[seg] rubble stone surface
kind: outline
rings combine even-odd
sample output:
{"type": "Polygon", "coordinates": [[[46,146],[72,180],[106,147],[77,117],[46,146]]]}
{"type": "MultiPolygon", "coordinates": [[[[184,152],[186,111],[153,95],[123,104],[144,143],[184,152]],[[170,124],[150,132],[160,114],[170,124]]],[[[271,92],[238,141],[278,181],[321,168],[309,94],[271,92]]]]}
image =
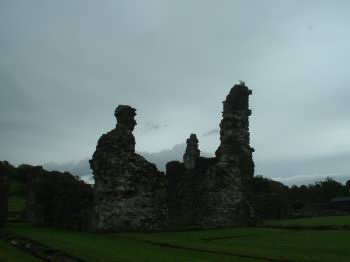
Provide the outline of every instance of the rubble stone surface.
{"type": "Polygon", "coordinates": [[[193,169],[196,167],[198,160],[200,156],[200,151],[198,147],[198,140],[196,134],[191,134],[187,141],[186,140],[187,145],[185,153],[183,157],[183,161],[186,169],[191,170],[189,169],[193,169]]]}
{"type": "Polygon", "coordinates": [[[216,158],[208,158],[200,157],[197,137],[193,133],[187,141],[187,146],[182,163],[175,161],[167,163],[169,215],[172,224],[188,224],[199,225],[204,228],[223,227],[250,225],[255,223],[255,214],[251,199],[251,184],[254,172],[254,164],[252,157],[253,150],[250,146],[249,135],[249,117],[251,113],[248,98],[252,92],[242,82],[233,87],[224,102],[223,118],[220,124],[220,145],[216,152],[216,158]]]}
{"type": "Polygon", "coordinates": [[[98,142],[96,149],[90,162],[95,181],[94,192],[94,209],[93,226],[95,231],[107,231],[111,232],[132,231],[149,231],[162,229],[167,222],[168,211],[167,210],[167,199],[166,178],[164,174],[157,170],[155,165],[149,162],[141,156],[135,153],[135,139],[132,132],[136,124],[135,118],[136,110],[130,106],[124,105],[119,105],[115,111],[115,115],[117,119],[117,124],[115,128],[106,134],[102,135],[98,142]]]}
{"type": "Polygon", "coordinates": [[[254,173],[254,163],[252,157],[253,150],[250,146],[249,133],[249,117],[251,114],[249,107],[249,96],[253,92],[242,82],[233,87],[223,103],[223,118],[220,124],[220,145],[216,152],[217,161],[215,165],[211,166],[205,174],[201,183],[199,191],[200,207],[200,213],[198,223],[205,227],[224,227],[248,225],[255,223],[255,216],[253,206],[251,202],[251,184],[254,173]]]}
{"type": "Polygon", "coordinates": [[[47,171],[40,166],[23,165],[17,168],[17,172],[26,175],[27,181],[26,218],[29,222],[35,225],[46,226],[53,226],[57,227],[84,231],[89,230],[91,221],[90,219],[91,215],[93,194],[91,185],[87,184],[71,174],[67,172],[47,171]]]}

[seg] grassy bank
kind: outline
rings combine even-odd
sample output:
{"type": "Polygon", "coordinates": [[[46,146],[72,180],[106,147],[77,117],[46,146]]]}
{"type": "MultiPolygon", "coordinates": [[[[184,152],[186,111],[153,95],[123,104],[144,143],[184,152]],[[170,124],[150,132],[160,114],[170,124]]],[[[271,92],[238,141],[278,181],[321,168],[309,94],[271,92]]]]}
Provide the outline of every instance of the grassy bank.
{"type": "Polygon", "coordinates": [[[50,228],[37,228],[24,224],[8,224],[6,230],[25,236],[59,249],[88,261],[211,261],[240,261],[244,262],[253,261],[299,261],[330,261],[345,262],[349,261],[350,253],[348,246],[350,239],[350,231],[326,231],[308,230],[296,231],[279,229],[253,228],[226,229],[197,231],[141,234],[137,233],[113,234],[96,234],[82,233],[50,228]]]}
{"type": "Polygon", "coordinates": [[[303,218],[296,219],[278,220],[271,220],[266,222],[265,224],[268,225],[284,225],[288,226],[292,225],[303,226],[313,226],[334,225],[350,225],[350,216],[329,216],[327,217],[323,217],[303,218]]]}

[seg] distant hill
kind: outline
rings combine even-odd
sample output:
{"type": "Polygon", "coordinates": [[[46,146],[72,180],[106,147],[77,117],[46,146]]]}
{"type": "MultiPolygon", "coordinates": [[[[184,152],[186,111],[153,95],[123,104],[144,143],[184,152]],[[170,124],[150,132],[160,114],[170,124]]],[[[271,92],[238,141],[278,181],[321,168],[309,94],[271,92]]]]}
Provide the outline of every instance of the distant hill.
{"type": "Polygon", "coordinates": [[[311,184],[317,181],[323,180],[327,177],[331,177],[336,180],[343,183],[350,179],[350,167],[349,162],[350,156],[350,152],[345,152],[341,154],[322,155],[320,156],[301,157],[299,158],[295,157],[282,160],[261,161],[260,159],[255,159],[256,169],[256,174],[260,174],[265,177],[269,177],[276,181],[280,181],[287,185],[294,185],[311,184]]]}

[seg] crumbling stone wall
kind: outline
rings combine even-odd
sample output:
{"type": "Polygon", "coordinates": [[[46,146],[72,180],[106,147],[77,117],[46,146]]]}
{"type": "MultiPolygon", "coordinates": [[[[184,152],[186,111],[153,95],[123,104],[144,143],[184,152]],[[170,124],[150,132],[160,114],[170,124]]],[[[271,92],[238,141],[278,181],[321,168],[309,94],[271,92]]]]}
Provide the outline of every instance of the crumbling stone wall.
{"type": "Polygon", "coordinates": [[[242,82],[233,87],[223,103],[224,107],[223,114],[223,118],[220,124],[220,145],[216,153],[217,163],[208,169],[204,176],[200,186],[200,204],[201,208],[198,223],[205,227],[225,227],[247,225],[254,223],[255,216],[251,199],[251,183],[254,172],[254,164],[252,158],[252,154],[253,150],[250,146],[249,135],[249,117],[251,113],[249,108],[248,97],[253,92],[242,82]]]}
{"type": "Polygon", "coordinates": [[[255,216],[251,198],[251,183],[254,172],[254,164],[252,158],[253,149],[249,145],[249,117],[251,113],[249,109],[248,96],[252,93],[243,82],[234,86],[224,102],[223,118],[220,124],[220,145],[216,152],[216,158],[201,158],[197,138],[193,133],[187,141],[187,146],[182,163],[174,161],[167,164],[167,173],[169,185],[169,215],[171,223],[180,224],[188,224],[199,225],[205,228],[249,225],[255,222],[255,216]]]}
{"type": "Polygon", "coordinates": [[[52,226],[78,230],[88,230],[90,225],[90,219],[91,215],[93,194],[92,193],[92,186],[85,183],[67,172],[62,173],[54,171],[50,172],[45,170],[40,166],[35,166],[23,165],[18,168],[20,172],[27,176],[27,192],[26,211],[28,221],[35,225],[52,226]]]}
{"type": "Polygon", "coordinates": [[[168,196],[169,222],[173,225],[194,225],[198,220],[198,215],[200,207],[199,204],[199,186],[204,175],[208,168],[215,163],[215,158],[208,158],[200,157],[200,152],[198,144],[198,139],[195,134],[191,134],[189,138],[186,141],[187,144],[185,152],[183,156],[183,162],[173,161],[166,164],[166,172],[168,180],[168,196]]]}
{"type": "Polygon", "coordinates": [[[168,206],[169,224],[175,225],[182,224],[187,224],[186,217],[186,213],[184,213],[182,202],[183,197],[180,190],[184,185],[183,181],[185,176],[185,169],[184,164],[178,161],[171,161],[166,164],[166,173],[168,181],[168,206]]]}
{"type": "Polygon", "coordinates": [[[166,178],[164,174],[158,171],[155,165],[147,161],[141,156],[135,153],[135,139],[132,132],[136,124],[135,118],[136,110],[129,106],[121,105],[116,108],[115,115],[117,122],[116,128],[106,134],[102,135],[98,142],[96,149],[90,162],[95,181],[94,194],[94,212],[93,223],[95,231],[111,231],[115,232],[124,231],[141,231],[158,230],[164,227],[167,222],[167,201],[166,178]]]}
{"type": "Polygon", "coordinates": [[[0,226],[5,223],[7,219],[8,207],[8,169],[9,165],[6,161],[2,163],[0,160],[0,226]]]}
{"type": "MultiPolygon", "coordinates": [[[[176,176],[177,178],[175,208],[174,212],[177,216],[173,218],[173,223],[180,224],[193,224],[195,217],[195,205],[197,194],[197,185],[196,181],[199,174],[198,166],[200,158],[200,151],[198,145],[198,140],[196,134],[191,134],[189,138],[186,141],[187,146],[185,152],[183,156],[183,163],[179,163],[182,167],[182,172],[177,172],[176,176]]],[[[167,169],[168,173],[172,174],[175,170],[171,166],[167,165],[167,169]]]]}

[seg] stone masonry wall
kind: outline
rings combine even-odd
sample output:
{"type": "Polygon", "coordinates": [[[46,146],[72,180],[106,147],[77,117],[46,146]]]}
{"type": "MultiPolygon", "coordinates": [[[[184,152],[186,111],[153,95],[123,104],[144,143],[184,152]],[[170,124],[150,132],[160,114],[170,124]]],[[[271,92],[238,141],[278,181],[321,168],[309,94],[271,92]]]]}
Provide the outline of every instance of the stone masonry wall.
{"type": "Polygon", "coordinates": [[[220,124],[220,145],[216,153],[217,163],[208,169],[201,182],[199,191],[200,205],[200,213],[198,223],[205,227],[224,227],[249,225],[255,222],[255,216],[251,199],[251,182],[254,172],[254,164],[252,158],[253,149],[249,145],[249,117],[251,113],[249,108],[248,97],[252,92],[242,82],[233,87],[224,102],[223,118],[220,124]]]}
{"type": "Polygon", "coordinates": [[[98,142],[95,153],[90,161],[90,165],[93,172],[95,181],[94,194],[94,215],[93,220],[94,230],[99,231],[117,232],[124,231],[147,231],[158,230],[166,226],[168,213],[167,208],[167,201],[166,178],[164,174],[158,171],[155,165],[147,161],[141,156],[135,153],[135,139],[132,132],[136,124],[135,118],[136,110],[129,106],[121,105],[116,108],[115,114],[117,121],[116,128],[106,134],[102,135],[98,142]]]}
{"type": "Polygon", "coordinates": [[[27,179],[27,191],[26,212],[27,220],[34,225],[48,226],[87,231],[90,227],[90,221],[92,206],[92,187],[67,172],[63,173],[54,171],[50,172],[45,170],[40,166],[34,166],[24,165],[18,168],[18,172],[26,175],[27,179]]]}
{"type": "Polygon", "coordinates": [[[241,83],[233,87],[224,102],[223,118],[220,124],[220,145],[216,152],[216,158],[208,158],[200,157],[200,152],[198,148],[198,139],[193,133],[187,141],[187,147],[183,158],[184,162],[169,162],[167,166],[167,174],[169,181],[169,213],[170,221],[175,224],[199,225],[204,228],[223,227],[249,225],[255,223],[255,215],[251,199],[251,183],[254,172],[254,164],[252,158],[253,150],[250,146],[249,135],[249,119],[250,111],[248,98],[251,92],[242,81],[241,83]]]}

